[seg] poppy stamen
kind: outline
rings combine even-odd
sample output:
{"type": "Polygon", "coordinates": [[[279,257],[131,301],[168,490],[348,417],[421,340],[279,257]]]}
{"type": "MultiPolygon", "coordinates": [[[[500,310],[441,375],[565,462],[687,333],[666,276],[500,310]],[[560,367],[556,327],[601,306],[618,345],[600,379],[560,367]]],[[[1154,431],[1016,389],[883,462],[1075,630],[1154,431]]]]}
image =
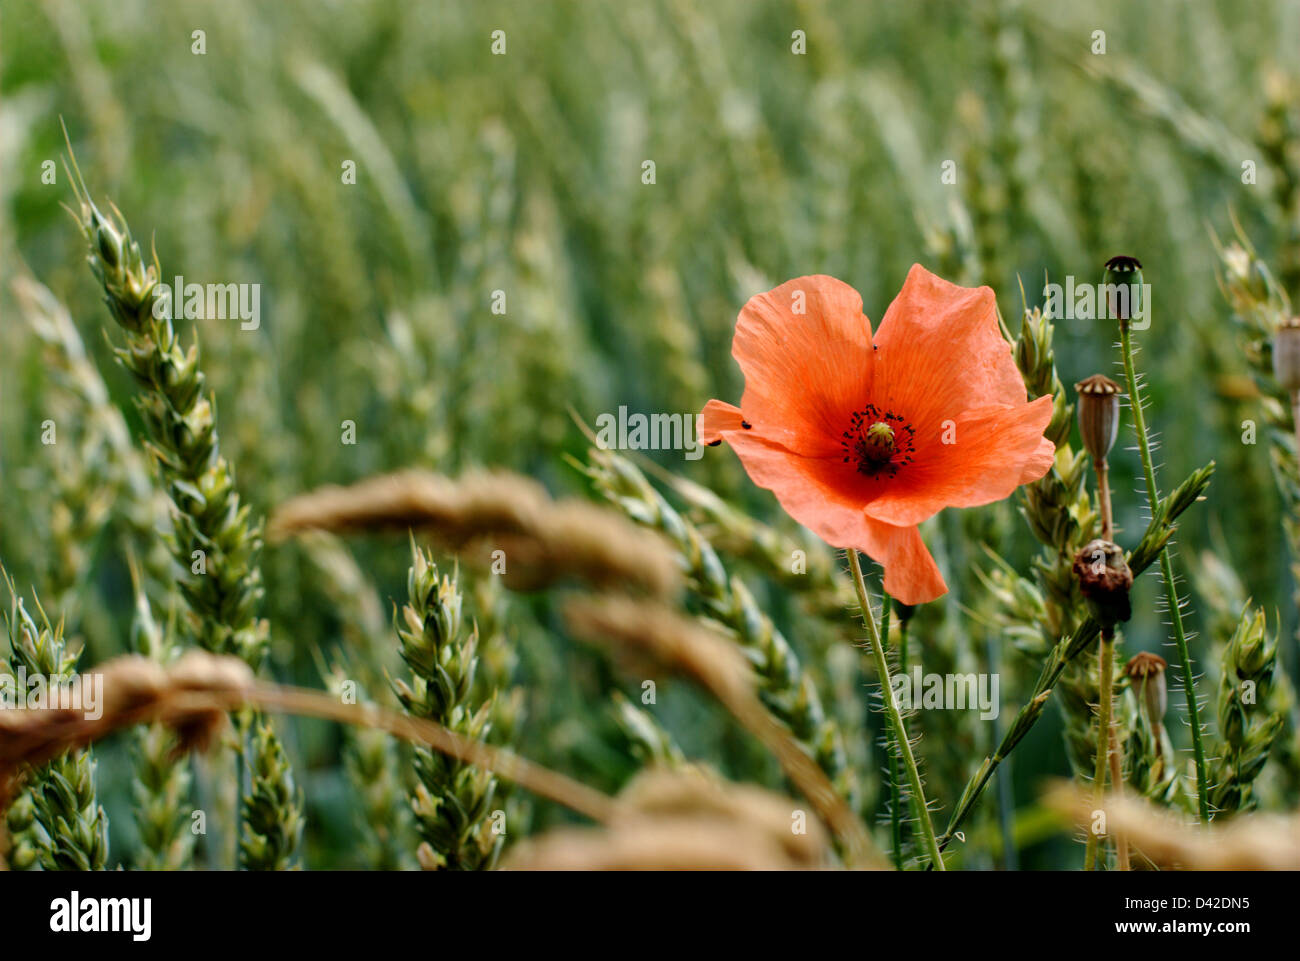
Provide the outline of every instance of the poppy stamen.
{"type": "Polygon", "coordinates": [[[871,478],[884,473],[892,478],[903,465],[911,462],[914,451],[914,430],[901,416],[891,411],[882,411],[873,404],[852,415],[849,429],[843,432],[841,444],[845,454],[844,463],[855,463],[857,471],[871,478]]]}

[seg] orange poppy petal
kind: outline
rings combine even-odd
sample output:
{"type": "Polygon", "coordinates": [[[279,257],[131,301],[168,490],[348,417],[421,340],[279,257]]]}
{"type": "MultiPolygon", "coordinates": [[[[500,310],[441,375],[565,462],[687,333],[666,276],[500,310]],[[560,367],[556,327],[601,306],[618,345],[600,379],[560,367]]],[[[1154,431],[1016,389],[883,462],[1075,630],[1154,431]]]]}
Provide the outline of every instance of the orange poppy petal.
{"type": "Polygon", "coordinates": [[[883,317],[875,339],[884,376],[881,384],[888,406],[910,418],[913,423],[933,419],[926,416],[937,405],[954,411],[999,404],[1013,405],[1026,403],[1026,388],[999,326],[994,292],[989,287],[967,288],[952,284],[917,264],[912,267],[901,290],[883,317]]]}
{"type": "Polygon", "coordinates": [[[886,523],[905,526],[917,524],[945,507],[974,507],[1006,498],[1019,486],[1042,477],[1052,466],[1055,450],[1053,443],[1042,436],[1052,416],[1052,398],[1045,396],[1015,407],[985,407],[953,414],[950,427],[932,436],[918,435],[915,459],[863,507],[869,515],[886,523]]]}
{"type": "Polygon", "coordinates": [[[700,440],[706,444],[714,444],[721,440],[723,431],[739,430],[743,429],[743,419],[740,409],[728,403],[715,399],[710,399],[698,417],[697,428],[700,440]]]}
{"type": "Polygon", "coordinates": [[[726,438],[736,451],[754,484],[772,491],[788,514],[834,547],[859,549],[885,566],[885,590],[904,603],[917,604],[932,600],[948,591],[944,580],[915,527],[898,527],[866,516],[859,498],[831,483],[838,461],[803,457],[752,432],[730,433],[726,438]]]}
{"type": "Polygon", "coordinates": [[[1019,481],[1018,486],[1028,484],[1044,477],[1055,463],[1056,445],[1044,436],[1038,448],[1029,459],[1025,461],[1019,481]]]}
{"type": "Polygon", "coordinates": [[[885,574],[883,585],[885,591],[903,604],[917,605],[934,600],[947,592],[947,586],[932,556],[926,547],[916,526],[902,527],[885,524],[868,519],[868,529],[875,539],[874,549],[866,548],[866,552],[883,565],[885,574]]]}
{"type": "Polygon", "coordinates": [[[745,418],[767,437],[800,454],[817,457],[833,455],[850,414],[860,406],[870,387],[874,365],[870,321],[863,315],[861,297],[852,287],[830,276],[808,276],[792,280],[772,290],[752,298],[739,313],[732,352],[746,378],[741,405],[745,418]]]}

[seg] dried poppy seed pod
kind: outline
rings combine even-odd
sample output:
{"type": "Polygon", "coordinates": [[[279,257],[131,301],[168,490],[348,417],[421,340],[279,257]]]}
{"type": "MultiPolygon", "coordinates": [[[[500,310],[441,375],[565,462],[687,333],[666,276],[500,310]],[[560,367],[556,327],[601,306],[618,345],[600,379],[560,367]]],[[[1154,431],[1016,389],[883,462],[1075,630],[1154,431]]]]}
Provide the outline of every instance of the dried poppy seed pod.
{"type": "Polygon", "coordinates": [[[1142,699],[1141,703],[1149,724],[1154,728],[1160,728],[1167,709],[1167,685],[1165,677],[1167,662],[1162,656],[1148,652],[1140,652],[1130,659],[1125,668],[1125,673],[1132,681],[1133,686],[1142,699]]]}
{"type": "Polygon", "coordinates": [[[1133,581],[1133,575],[1125,559],[1123,550],[1111,540],[1095,539],[1087,543],[1076,555],[1072,569],[1091,612],[1106,633],[1113,630],[1116,623],[1128,621],[1132,615],[1129,594],[1133,581]]]}
{"type": "Polygon", "coordinates": [[[1142,305],[1137,301],[1142,295],[1143,288],[1142,267],[1141,263],[1135,256],[1119,255],[1109,259],[1105,265],[1104,285],[1101,295],[1107,297],[1108,316],[1119,320],[1121,324],[1126,324],[1135,315],[1142,315],[1142,305]]]}
{"type": "Polygon", "coordinates": [[[1300,317],[1293,317],[1283,322],[1275,333],[1273,343],[1273,368],[1276,381],[1283,390],[1290,392],[1300,390],[1300,317]]]}
{"type": "Polygon", "coordinates": [[[1082,444],[1096,463],[1106,459],[1117,438],[1119,423],[1121,387],[1116,382],[1101,374],[1095,374],[1074,385],[1078,396],[1078,415],[1082,444]]]}

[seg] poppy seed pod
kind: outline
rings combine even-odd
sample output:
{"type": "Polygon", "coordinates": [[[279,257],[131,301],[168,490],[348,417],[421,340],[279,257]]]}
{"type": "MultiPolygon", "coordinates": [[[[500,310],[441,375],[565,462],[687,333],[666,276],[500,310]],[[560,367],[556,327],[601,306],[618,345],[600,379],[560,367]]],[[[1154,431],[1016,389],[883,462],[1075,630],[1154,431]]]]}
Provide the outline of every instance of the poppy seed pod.
{"type": "Polygon", "coordinates": [[[1125,674],[1131,679],[1133,687],[1142,699],[1141,703],[1149,724],[1153,727],[1159,727],[1167,710],[1167,686],[1165,676],[1167,661],[1161,656],[1148,652],[1140,652],[1130,659],[1125,668],[1125,674]]]}
{"type": "Polygon", "coordinates": [[[1121,387],[1116,382],[1101,374],[1096,374],[1074,385],[1078,396],[1078,416],[1082,443],[1095,462],[1105,461],[1117,437],[1119,423],[1121,387]]]}
{"type": "Polygon", "coordinates": [[[1275,379],[1280,387],[1287,392],[1300,391],[1300,317],[1292,317],[1281,325],[1275,333],[1273,343],[1273,367],[1275,379]]]}
{"type": "Polygon", "coordinates": [[[1091,612],[1106,632],[1112,631],[1116,623],[1129,621],[1131,614],[1129,594],[1133,581],[1133,575],[1125,559],[1123,549],[1112,541],[1094,538],[1076,554],[1072,569],[1091,612]]]}
{"type": "Polygon", "coordinates": [[[1135,315],[1141,315],[1141,306],[1137,301],[1142,295],[1143,288],[1142,267],[1141,263],[1135,256],[1119,255],[1109,259],[1105,265],[1104,285],[1101,295],[1107,298],[1108,316],[1119,320],[1124,325],[1135,315]]]}

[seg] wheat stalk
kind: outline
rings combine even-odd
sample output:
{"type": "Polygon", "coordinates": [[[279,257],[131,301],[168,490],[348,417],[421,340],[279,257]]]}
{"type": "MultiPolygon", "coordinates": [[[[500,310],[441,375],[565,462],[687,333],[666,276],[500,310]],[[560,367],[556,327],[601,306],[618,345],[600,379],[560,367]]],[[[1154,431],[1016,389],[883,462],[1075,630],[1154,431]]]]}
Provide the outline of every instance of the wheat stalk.
{"type": "Polygon", "coordinates": [[[179,751],[208,748],[227,725],[229,712],[247,708],[336,721],[382,731],[414,743],[427,745],[464,763],[481,767],[599,822],[609,822],[617,805],[602,793],[504,750],[464,737],[432,721],[369,706],[345,704],[327,693],[258,681],[241,659],[191,649],[167,667],[134,654],[116,658],[96,668],[104,691],[97,718],[81,709],[61,706],[38,710],[0,712],[0,812],[5,811],[21,784],[23,769],[41,765],[67,752],[82,749],[116,731],[139,724],[163,723],[176,733],[179,751]]]}
{"type": "MultiPolygon", "coordinates": [[[[126,347],[114,350],[119,361],[134,377],[139,388],[137,404],[149,438],[148,447],[175,510],[169,544],[181,571],[202,573],[180,576],[176,583],[188,606],[192,633],[199,645],[210,652],[236,654],[256,668],[264,661],[270,628],[255,612],[263,591],[257,557],[261,546],[260,535],[236,489],[233,469],[219,453],[215,407],[207,393],[196,345],[182,351],[167,310],[157,310],[158,261],[147,264],[121,213],[106,218],[93,203],[73,159],[74,189],[80,209],[75,213],[87,243],[89,264],[104,292],[109,312],[125,334],[126,347]]],[[[301,803],[290,786],[289,769],[273,733],[260,719],[250,718],[239,726],[242,741],[250,725],[256,728],[252,751],[246,743],[240,748],[250,773],[249,794],[241,796],[241,825],[254,833],[239,843],[241,865],[250,869],[279,869],[291,863],[301,826],[301,803]],[[250,824],[254,818],[271,833],[259,834],[250,824]]]]}
{"type": "Polygon", "coordinates": [[[681,578],[674,553],[656,535],[640,530],[613,513],[576,500],[553,501],[537,482],[511,474],[473,474],[454,480],[428,472],[407,471],[370,478],[347,487],[329,486],[293,498],[275,510],[267,530],[276,541],[311,530],[342,532],[416,529],[426,531],[469,563],[491,568],[496,550],[504,553],[494,559],[504,562],[504,581],[515,590],[536,590],[570,577],[601,587],[618,585],[636,587],[659,596],[671,596],[679,590],[681,578]]]}

